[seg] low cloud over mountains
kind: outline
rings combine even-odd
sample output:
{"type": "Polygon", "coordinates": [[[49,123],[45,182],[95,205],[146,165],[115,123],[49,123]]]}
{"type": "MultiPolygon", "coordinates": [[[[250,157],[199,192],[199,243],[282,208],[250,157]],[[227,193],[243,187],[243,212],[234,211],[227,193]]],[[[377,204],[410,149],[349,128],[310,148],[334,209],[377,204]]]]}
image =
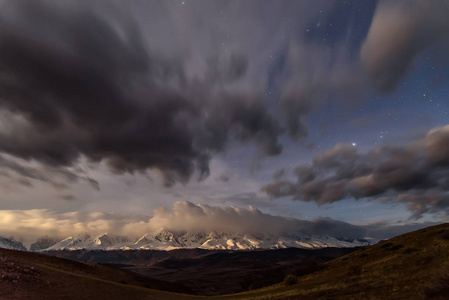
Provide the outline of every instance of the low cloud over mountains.
{"type": "Polygon", "coordinates": [[[376,223],[369,225],[358,226],[328,218],[318,219],[311,221],[268,215],[252,207],[247,209],[232,207],[216,207],[205,205],[198,205],[185,201],[178,201],[170,208],[165,207],[154,210],[154,215],[150,217],[139,215],[100,213],[84,213],[80,212],[60,213],[48,210],[0,210],[0,232],[4,235],[13,235],[26,241],[34,240],[38,237],[45,235],[52,237],[65,238],[70,235],[75,235],[85,231],[101,234],[106,232],[125,235],[131,237],[138,237],[146,233],[158,230],[162,228],[175,232],[210,232],[214,231],[234,233],[266,234],[279,235],[290,233],[300,233],[308,235],[329,235],[335,237],[384,239],[430,225],[430,224],[417,224],[395,225],[384,223],[376,223]]]}

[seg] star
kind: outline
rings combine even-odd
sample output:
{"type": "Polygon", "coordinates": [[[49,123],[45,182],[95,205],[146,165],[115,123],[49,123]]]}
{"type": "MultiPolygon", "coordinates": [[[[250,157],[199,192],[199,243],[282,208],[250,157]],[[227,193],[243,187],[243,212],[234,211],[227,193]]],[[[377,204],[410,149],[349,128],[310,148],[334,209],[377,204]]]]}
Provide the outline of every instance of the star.
{"type": "Polygon", "coordinates": [[[358,143],[352,142],[352,146],[354,146],[354,147],[358,145],[356,144],[358,143]]]}

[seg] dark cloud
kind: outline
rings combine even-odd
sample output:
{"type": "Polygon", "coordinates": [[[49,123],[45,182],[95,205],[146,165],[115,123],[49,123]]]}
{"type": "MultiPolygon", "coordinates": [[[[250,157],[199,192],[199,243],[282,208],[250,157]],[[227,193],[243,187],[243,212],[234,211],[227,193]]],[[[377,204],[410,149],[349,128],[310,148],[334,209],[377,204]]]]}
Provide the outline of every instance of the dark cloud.
{"type": "Polygon", "coordinates": [[[74,183],[80,181],[87,183],[94,189],[99,190],[99,183],[95,180],[91,178],[86,174],[82,175],[78,167],[71,170],[67,168],[58,168],[35,163],[31,164],[26,161],[3,155],[0,154],[0,175],[7,177],[24,186],[31,186],[34,184],[29,180],[35,180],[48,183],[57,189],[63,189],[67,188],[67,184],[74,183]]]}
{"type": "Polygon", "coordinates": [[[276,181],[280,180],[281,178],[285,176],[286,172],[286,169],[285,168],[281,168],[281,169],[276,170],[273,176],[276,181]]]}
{"type": "Polygon", "coordinates": [[[412,218],[418,219],[425,213],[449,213],[449,200],[447,194],[449,190],[449,125],[429,131],[424,139],[401,146],[383,146],[376,148],[365,154],[357,152],[356,147],[340,144],[328,151],[320,154],[315,157],[311,166],[302,166],[296,169],[297,182],[279,181],[264,186],[261,190],[274,198],[293,196],[296,200],[314,201],[320,204],[330,203],[342,200],[346,198],[360,198],[371,197],[406,204],[409,210],[413,213],[412,218]]]}
{"type": "Polygon", "coordinates": [[[381,92],[390,92],[394,90],[398,83],[410,68],[416,56],[428,47],[433,46],[447,50],[449,34],[449,20],[447,16],[449,12],[449,1],[445,0],[425,1],[414,0],[410,1],[394,1],[384,0],[379,3],[369,32],[361,50],[361,59],[376,89],[381,92]]]}
{"type": "Polygon", "coordinates": [[[76,197],[72,195],[63,195],[59,197],[61,199],[67,201],[71,201],[76,200],[76,197]]]}
{"type": "Polygon", "coordinates": [[[233,176],[233,174],[231,170],[227,169],[219,175],[216,179],[218,181],[225,183],[229,182],[233,176]]]}
{"type": "Polygon", "coordinates": [[[277,155],[282,149],[277,138],[283,131],[257,96],[224,92],[221,85],[237,80],[245,74],[248,62],[244,56],[233,55],[210,66],[211,81],[201,82],[187,78],[182,57],[171,59],[150,50],[133,20],[119,12],[121,9],[108,9],[85,2],[60,2],[56,5],[48,1],[8,1],[3,5],[0,17],[0,108],[5,117],[2,123],[9,123],[12,130],[0,130],[0,151],[24,159],[34,159],[53,167],[65,167],[73,165],[82,155],[94,162],[105,161],[115,173],[145,172],[148,168],[159,169],[167,185],[187,181],[196,172],[200,178],[207,176],[210,156],[224,150],[228,140],[233,137],[243,142],[255,142],[266,155],[277,155]]]}
{"type": "Polygon", "coordinates": [[[409,210],[413,212],[411,218],[417,219],[421,217],[424,213],[444,213],[449,216],[449,196],[446,191],[440,188],[434,188],[432,189],[400,194],[397,199],[398,202],[407,204],[409,210]]]}
{"type": "Polygon", "coordinates": [[[401,224],[399,221],[398,224],[391,224],[386,222],[382,222],[377,222],[370,224],[362,226],[365,230],[366,236],[377,240],[388,239],[400,235],[413,231],[432,226],[440,224],[436,222],[410,223],[401,224]]]}
{"type": "Polygon", "coordinates": [[[288,196],[295,195],[297,191],[297,189],[296,184],[288,181],[283,180],[281,181],[277,181],[273,183],[269,184],[266,185],[261,188],[261,190],[270,196],[274,198],[278,198],[288,196]]]}

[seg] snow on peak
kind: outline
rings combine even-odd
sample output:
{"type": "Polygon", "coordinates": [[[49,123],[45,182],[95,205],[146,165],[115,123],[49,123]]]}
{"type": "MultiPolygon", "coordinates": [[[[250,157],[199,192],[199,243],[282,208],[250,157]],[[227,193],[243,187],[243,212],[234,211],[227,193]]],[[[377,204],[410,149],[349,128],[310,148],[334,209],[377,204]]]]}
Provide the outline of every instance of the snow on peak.
{"type": "Polygon", "coordinates": [[[27,250],[23,245],[22,243],[11,238],[7,238],[3,237],[0,236],[0,248],[12,249],[14,250],[27,251],[27,250]]]}
{"type": "Polygon", "coordinates": [[[127,237],[105,233],[105,234],[102,235],[97,237],[93,240],[93,243],[98,246],[107,247],[109,247],[124,244],[128,244],[132,242],[127,237]]]}
{"type": "Polygon", "coordinates": [[[329,247],[352,247],[369,245],[370,242],[353,239],[339,239],[329,236],[310,236],[298,234],[293,234],[281,236],[277,236],[258,234],[220,232],[216,231],[210,232],[172,232],[162,228],[161,229],[147,233],[134,242],[125,237],[106,233],[97,237],[88,233],[83,233],[79,235],[65,239],[58,243],[48,248],[47,250],[66,250],[89,249],[102,249],[106,250],[119,249],[134,249],[169,250],[181,248],[197,248],[213,250],[244,250],[267,249],[275,249],[295,247],[295,248],[314,249],[329,247]]]}
{"type": "Polygon", "coordinates": [[[125,246],[133,242],[127,238],[122,236],[110,234],[106,233],[99,236],[96,236],[88,232],[84,232],[73,237],[69,237],[61,241],[46,249],[47,250],[68,250],[91,249],[101,249],[108,250],[117,248],[121,246],[125,246]]]}

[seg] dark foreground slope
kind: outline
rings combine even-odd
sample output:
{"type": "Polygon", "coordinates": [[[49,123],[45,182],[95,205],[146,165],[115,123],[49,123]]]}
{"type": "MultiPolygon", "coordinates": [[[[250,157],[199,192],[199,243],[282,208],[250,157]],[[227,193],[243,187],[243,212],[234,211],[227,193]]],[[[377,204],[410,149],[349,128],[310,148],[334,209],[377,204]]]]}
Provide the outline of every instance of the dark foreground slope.
{"type": "Polygon", "coordinates": [[[294,272],[305,273],[320,267],[324,263],[357,250],[359,248],[328,248],[312,250],[292,248],[288,249],[249,251],[225,251],[194,249],[181,249],[169,251],[142,250],[108,251],[54,251],[46,253],[79,261],[108,263],[152,278],[156,278],[176,284],[188,287],[194,294],[203,295],[214,295],[235,293],[263,287],[281,282],[287,274],[294,272]]]}
{"type": "Polygon", "coordinates": [[[144,252],[140,251],[126,251],[66,252],[65,256],[87,262],[79,262],[37,253],[4,249],[0,249],[0,299],[110,299],[172,299],[195,298],[186,294],[220,294],[246,290],[259,284],[263,285],[282,280],[286,273],[292,271],[312,269],[336,257],[355,251],[355,249],[328,248],[317,250],[288,249],[269,251],[235,252],[223,251],[210,251],[197,249],[185,250],[144,252]],[[137,265],[121,265],[122,268],[135,269],[146,276],[106,264],[132,262],[137,265]],[[154,275],[157,279],[147,276],[154,275]]]}
{"type": "Polygon", "coordinates": [[[189,292],[186,289],[175,284],[147,278],[131,272],[114,268],[106,265],[81,263],[41,254],[4,249],[0,249],[0,299],[4,300],[25,299],[93,299],[97,300],[108,299],[181,299],[190,297],[157,290],[153,288],[169,290],[176,292],[189,292]]]}
{"type": "Polygon", "coordinates": [[[442,224],[406,234],[358,251],[325,264],[325,269],[298,278],[298,283],[291,286],[280,284],[255,291],[230,296],[227,298],[238,299],[449,299],[449,224],[442,224]]]}

